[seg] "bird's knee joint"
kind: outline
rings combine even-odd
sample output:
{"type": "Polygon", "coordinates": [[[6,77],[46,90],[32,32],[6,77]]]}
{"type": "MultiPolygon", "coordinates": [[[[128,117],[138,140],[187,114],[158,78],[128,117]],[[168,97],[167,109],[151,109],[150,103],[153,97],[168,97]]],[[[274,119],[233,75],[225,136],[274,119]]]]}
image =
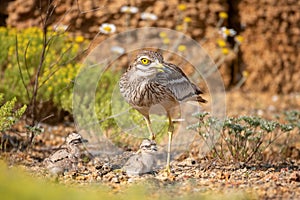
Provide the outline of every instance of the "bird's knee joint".
{"type": "Polygon", "coordinates": [[[174,126],[170,126],[168,129],[169,134],[170,132],[173,133],[174,131],[174,126]]]}

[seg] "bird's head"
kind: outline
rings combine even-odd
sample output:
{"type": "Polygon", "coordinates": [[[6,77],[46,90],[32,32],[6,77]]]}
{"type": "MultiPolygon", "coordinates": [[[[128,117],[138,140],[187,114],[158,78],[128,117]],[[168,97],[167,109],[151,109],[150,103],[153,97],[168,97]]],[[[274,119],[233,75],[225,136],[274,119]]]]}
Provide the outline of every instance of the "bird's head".
{"type": "Polygon", "coordinates": [[[66,143],[69,145],[75,145],[83,143],[88,142],[85,138],[84,140],[81,135],[77,133],[72,132],[74,133],[69,134],[66,139],[66,143]]]}
{"type": "Polygon", "coordinates": [[[140,147],[140,149],[142,152],[153,153],[157,151],[157,146],[155,141],[147,139],[144,139],[141,144],[140,147]]]}
{"type": "Polygon", "coordinates": [[[137,55],[133,65],[134,65],[139,74],[145,76],[149,76],[154,75],[159,72],[163,72],[164,67],[163,62],[163,57],[161,53],[153,51],[150,51],[146,50],[148,51],[143,51],[141,52],[137,55]]]}

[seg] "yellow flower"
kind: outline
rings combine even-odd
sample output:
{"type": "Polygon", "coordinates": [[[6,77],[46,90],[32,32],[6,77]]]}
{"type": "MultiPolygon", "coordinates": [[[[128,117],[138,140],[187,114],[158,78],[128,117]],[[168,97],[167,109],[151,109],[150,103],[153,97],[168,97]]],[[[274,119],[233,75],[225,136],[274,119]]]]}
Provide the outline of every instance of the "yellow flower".
{"type": "Polygon", "coordinates": [[[182,52],[186,50],[186,46],[184,45],[179,45],[177,49],[178,49],[178,51],[182,52]]]}
{"type": "Polygon", "coordinates": [[[84,41],[84,37],[82,36],[78,36],[75,38],[75,42],[80,43],[84,41]]]}
{"type": "Polygon", "coordinates": [[[218,46],[221,47],[225,47],[226,46],[226,42],[222,39],[218,39],[217,42],[218,46]]]}
{"type": "Polygon", "coordinates": [[[242,72],[243,77],[248,77],[249,76],[249,72],[245,70],[242,72]]]}
{"type": "Polygon", "coordinates": [[[230,33],[229,29],[224,29],[224,33],[228,36],[230,33]]]}
{"type": "Polygon", "coordinates": [[[63,83],[69,83],[69,80],[67,78],[63,78],[63,83]]]}
{"type": "Polygon", "coordinates": [[[169,38],[164,38],[163,40],[163,44],[169,44],[170,42],[169,38]]]}
{"type": "Polygon", "coordinates": [[[229,29],[225,27],[221,27],[219,31],[219,35],[220,33],[224,39],[227,39],[228,36],[231,36],[232,37],[236,35],[236,31],[233,29],[229,29]]]}
{"type": "Polygon", "coordinates": [[[182,11],[186,10],[187,6],[184,4],[179,4],[177,8],[178,8],[178,10],[182,11]]]}
{"type": "Polygon", "coordinates": [[[226,55],[229,53],[229,49],[225,47],[223,49],[222,47],[222,52],[225,56],[226,55]]]}
{"type": "Polygon", "coordinates": [[[176,28],[177,31],[182,31],[183,30],[183,26],[181,25],[177,25],[176,28]]]}
{"type": "Polygon", "coordinates": [[[15,49],[12,47],[10,47],[8,51],[8,55],[10,55],[10,56],[15,54],[15,49]]]}
{"type": "Polygon", "coordinates": [[[219,17],[223,19],[227,19],[228,18],[228,14],[225,12],[220,12],[219,15],[219,17]]]}
{"type": "Polygon", "coordinates": [[[244,39],[243,36],[239,35],[238,35],[234,38],[235,42],[236,42],[240,44],[242,43],[244,39]]]}
{"type": "Polygon", "coordinates": [[[71,80],[75,77],[74,76],[73,77],[74,73],[69,73],[67,77],[70,81],[71,80]]]}
{"type": "MultiPolygon", "coordinates": [[[[75,53],[77,52],[79,48],[79,44],[78,43],[74,43],[74,45],[73,45],[71,50],[75,53]]],[[[66,48],[66,50],[64,51],[66,51],[70,48],[66,48]]]]}
{"type": "Polygon", "coordinates": [[[189,17],[185,17],[184,20],[185,23],[189,23],[193,20],[189,17]]]}
{"type": "Polygon", "coordinates": [[[47,31],[51,32],[54,31],[54,28],[50,26],[48,26],[47,29],[47,31]]]}
{"type": "MultiPolygon", "coordinates": [[[[73,65],[69,63],[69,65],[68,63],[66,67],[67,69],[65,70],[69,70],[68,71],[72,69],[73,69],[73,65]]],[[[64,67],[64,69],[65,69],[65,68],[64,67]]]]}
{"type": "Polygon", "coordinates": [[[0,27],[0,33],[6,33],[7,31],[8,30],[4,27],[0,27]]]}
{"type": "Polygon", "coordinates": [[[9,32],[11,34],[9,35],[15,36],[17,33],[17,29],[15,28],[11,28],[9,32]]]}
{"type": "Polygon", "coordinates": [[[160,32],[159,35],[161,38],[166,38],[167,37],[167,33],[165,32],[160,32]]]}

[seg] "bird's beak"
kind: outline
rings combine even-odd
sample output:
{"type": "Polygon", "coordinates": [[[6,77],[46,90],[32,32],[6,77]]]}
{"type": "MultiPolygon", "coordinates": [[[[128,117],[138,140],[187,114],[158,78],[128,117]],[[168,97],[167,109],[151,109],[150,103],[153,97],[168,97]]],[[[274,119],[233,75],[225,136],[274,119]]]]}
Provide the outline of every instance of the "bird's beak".
{"type": "Polygon", "coordinates": [[[165,68],[163,64],[159,62],[156,62],[156,66],[155,66],[159,72],[164,72],[163,68],[164,69],[165,68]]]}
{"type": "Polygon", "coordinates": [[[157,151],[158,150],[156,146],[154,148],[152,145],[151,149],[154,151],[157,151]]]}
{"type": "Polygon", "coordinates": [[[83,143],[87,143],[89,141],[86,139],[81,139],[82,144],[83,143]]]}

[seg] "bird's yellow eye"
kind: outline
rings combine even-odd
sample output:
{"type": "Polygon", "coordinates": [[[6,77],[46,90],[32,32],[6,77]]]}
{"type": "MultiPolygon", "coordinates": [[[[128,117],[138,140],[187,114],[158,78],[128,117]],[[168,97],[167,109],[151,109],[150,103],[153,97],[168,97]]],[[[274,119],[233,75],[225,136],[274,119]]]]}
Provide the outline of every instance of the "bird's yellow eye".
{"type": "Polygon", "coordinates": [[[148,65],[150,62],[150,60],[146,58],[142,58],[141,61],[142,64],[144,65],[148,65]]]}

